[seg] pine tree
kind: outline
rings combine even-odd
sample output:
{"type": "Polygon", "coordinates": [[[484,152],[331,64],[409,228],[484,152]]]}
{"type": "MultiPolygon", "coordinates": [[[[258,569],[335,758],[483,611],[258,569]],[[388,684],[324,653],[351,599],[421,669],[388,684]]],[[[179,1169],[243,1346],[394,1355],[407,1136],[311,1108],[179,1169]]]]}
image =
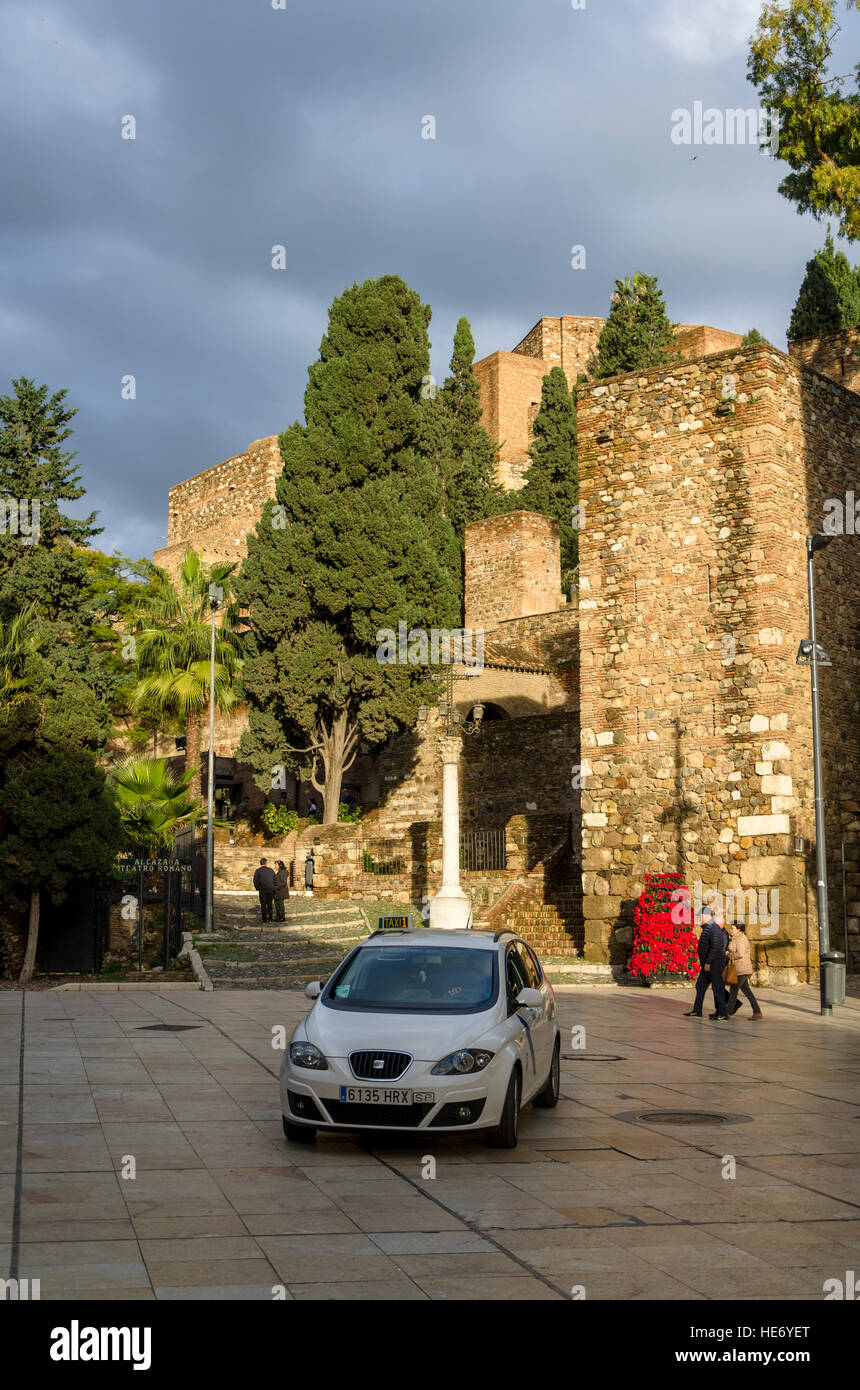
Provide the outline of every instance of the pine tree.
{"type": "Polygon", "coordinates": [[[518,495],[518,506],[557,518],[560,527],[562,576],[565,586],[569,583],[578,561],[577,529],[575,525],[578,493],[576,388],[569,389],[564,371],[557,365],[543,378],[539,410],[534,420],[532,441],[529,451],[530,465],[525,474],[524,487],[518,495]]]}
{"type": "Polygon", "coordinates": [[[342,776],[355,758],[360,740],[379,745],[414,722],[419,705],[436,691],[426,665],[392,664],[377,659],[381,630],[456,628],[460,609],[460,553],[453,527],[444,512],[442,478],[426,447],[426,420],[420,388],[429,378],[428,309],[399,277],[388,276],[353,287],[333,302],[319,360],[311,367],[305,401],[306,425],[296,423],[279,438],[285,468],[250,540],[238,596],[251,614],[244,682],[250,720],[240,753],[254,768],[259,787],[277,786],[281,767],[308,778],[324,798],[324,824],[336,822],[342,776]]]}
{"type": "Polygon", "coordinates": [[[793,311],[787,337],[790,341],[824,336],[848,327],[860,325],[860,265],[852,268],[844,253],[836,251],[829,229],[825,244],[807,263],[806,272],[793,311]]]}
{"type": "Polygon", "coordinates": [[[94,526],[95,512],[82,521],[67,516],[62,504],[80,499],[85,493],[73,461],[76,456],[62,447],[73,431],[67,426],[78,411],[67,408],[65,389],[48,396],[48,386],[36,387],[33,381],[22,376],[12,381],[14,395],[0,397],[0,532],[0,614],[8,620],[34,598],[53,603],[56,612],[64,599],[72,601],[63,608],[67,617],[75,613],[75,589],[85,585],[82,563],[74,548],[84,544],[101,529],[94,526]]]}
{"type": "Polygon", "coordinates": [[[610,312],[599,337],[595,359],[590,365],[590,373],[599,378],[651,367],[679,359],[680,354],[674,339],[675,327],[667,316],[663,296],[656,277],[639,273],[625,280],[616,280],[610,312]]]}
{"type": "Polygon", "coordinates": [[[482,411],[479,386],[473,370],[475,347],[468,319],[460,317],[455,333],[449,374],[436,403],[445,442],[442,453],[446,493],[446,511],[461,541],[467,524],[506,510],[507,493],[497,479],[498,449],[481,423],[482,411]]]}
{"type": "Polygon", "coordinates": [[[751,328],[742,338],[741,346],[744,347],[760,343],[768,342],[756,328],[751,328]]]}
{"type": "Polygon", "coordinates": [[[93,514],[81,521],[68,516],[63,507],[85,495],[71,454],[62,447],[72,432],[67,426],[76,413],[65,405],[66,391],[52,395],[23,376],[13,382],[14,395],[0,398],[0,498],[3,526],[0,536],[0,627],[7,658],[3,680],[12,696],[0,704],[0,919],[7,970],[16,953],[8,948],[21,912],[29,906],[29,924],[22,980],[30,979],[35,965],[41,899],[44,893],[61,902],[73,880],[107,870],[118,848],[119,821],[106,790],[101,758],[113,728],[113,712],[126,675],[116,658],[116,634],[112,627],[119,599],[89,565],[88,540],[98,532],[93,514]]]}

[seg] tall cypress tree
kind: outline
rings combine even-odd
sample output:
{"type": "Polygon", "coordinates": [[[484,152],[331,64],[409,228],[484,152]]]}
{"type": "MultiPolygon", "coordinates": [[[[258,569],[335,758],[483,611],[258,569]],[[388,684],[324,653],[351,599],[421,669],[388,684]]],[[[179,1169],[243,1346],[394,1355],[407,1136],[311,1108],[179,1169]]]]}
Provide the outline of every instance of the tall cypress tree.
{"type": "Polygon", "coordinates": [[[625,280],[616,280],[610,312],[599,337],[595,358],[590,365],[591,374],[599,378],[651,367],[679,359],[680,354],[674,339],[675,327],[668,318],[662,293],[654,276],[638,273],[625,280]]]}
{"type": "Polygon", "coordinates": [[[398,276],[387,276],[354,286],[333,302],[318,362],[311,366],[305,400],[306,424],[296,423],[279,438],[285,468],[250,540],[238,596],[250,612],[251,630],[244,677],[250,724],[240,746],[261,787],[272,786],[272,768],[287,767],[310,780],[323,797],[325,824],[336,821],[341,781],[363,739],[376,746],[413,723],[419,706],[436,691],[426,665],[379,661],[380,630],[456,628],[460,612],[459,545],[443,505],[442,475],[425,448],[426,423],[420,387],[429,375],[428,308],[398,276]]]}
{"type": "Polygon", "coordinates": [[[449,373],[436,404],[441,412],[445,443],[443,453],[447,512],[461,541],[467,524],[506,509],[507,493],[497,479],[498,449],[481,423],[482,411],[479,386],[473,370],[475,347],[468,319],[460,317],[455,333],[449,373]]]}
{"type": "Polygon", "coordinates": [[[543,379],[539,409],[534,421],[532,442],[529,451],[530,465],[525,474],[525,484],[518,496],[518,506],[557,518],[560,527],[562,576],[566,587],[578,562],[578,531],[574,524],[578,495],[576,388],[570,389],[564,371],[556,365],[543,379]]]}
{"type": "Polygon", "coordinates": [[[0,616],[8,620],[34,600],[43,611],[55,617],[75,619],[80,603],[80,591],[87,588],[85,565],[77,549],[102,530],[94,525],[95,513],[80,521],[69,517],[63,504],[80,499],[85,491],[74,463],[75,455],[62,447],[72,432],[68,425],[78,410],[67,408],[65,389],[48,396],[48,386],[36,387],[33,381],[23,376],[12,381],[14,395],[0,396],[0,504],[4,505],[3,525],[0,529],[0,616]]]}
{"type": "Polygon", "coordinates": [[[844,328],[860,325],[860,266],[852,267],[844,253],[836,251],[829,229],[825,244],[807,263],[806,272],[792,314],[787,337],[791,340],[822,336],[839,331],[844,328]]]}

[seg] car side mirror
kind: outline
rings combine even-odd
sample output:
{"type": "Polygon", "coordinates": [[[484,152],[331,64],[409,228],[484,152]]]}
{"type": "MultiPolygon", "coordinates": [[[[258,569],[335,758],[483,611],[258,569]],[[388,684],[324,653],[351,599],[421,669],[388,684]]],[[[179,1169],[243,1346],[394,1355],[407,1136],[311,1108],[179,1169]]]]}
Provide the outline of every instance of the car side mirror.
{"type": "Polygon", "coordinates": [[[322,992],[322,984],[318,981],[308,983],[305,987],[304,992],[304,995],[310,999],[317,999],[322,992]]]}
{"type": "Polygon", "coordinates": [[[531,987],[522,989],[516,997],[516,1002],[518,1007],[525,1007],[534,1008],[541,1007],[543,1003],[543,997],[540,990],[531,987]]]}

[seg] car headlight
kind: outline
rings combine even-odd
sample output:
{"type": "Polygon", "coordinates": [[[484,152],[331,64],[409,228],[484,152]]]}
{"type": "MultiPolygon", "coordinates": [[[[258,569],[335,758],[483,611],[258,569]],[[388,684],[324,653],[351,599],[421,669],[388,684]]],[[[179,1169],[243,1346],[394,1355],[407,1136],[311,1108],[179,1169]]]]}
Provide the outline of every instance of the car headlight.
{"type": "Polygon", "coordinates": [[[432,1070],[431,1075],[438,1075],[467,1074],[483,1071],[491,1060],[494,1054],[485,1050],[469,1049],[463,1049],[450,1054],[437,1063],[432,1070]]]}
{"type": "Polygon", "coordinates": [[[293,1064],[299,1067],[319,1070],[327,1069],[327,1060],[316,1046],[307,1042],[295,1042],[290,1045],[290,1058],[293,1064]]]}

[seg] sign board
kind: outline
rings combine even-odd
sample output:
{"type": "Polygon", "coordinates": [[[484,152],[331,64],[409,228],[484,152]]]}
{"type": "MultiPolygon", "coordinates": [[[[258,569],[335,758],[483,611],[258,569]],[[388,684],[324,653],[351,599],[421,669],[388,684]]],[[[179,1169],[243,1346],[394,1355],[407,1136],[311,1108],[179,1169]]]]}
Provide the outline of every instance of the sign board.
{"type": "Polygon", "coordinates": [[[389,930],[396,931],[411,930],[413,923],[412,914],[401,915],[380,916],[378,923],[378,930],[383,931],[389,930]]]}
{"type": "Polygon", "coordinates": [[[123,873],[160,872],[180,872],[183,867],[182,861],[168,858],[158,859],[151,858],[147,859],[138,858],[133,860],[117,861],[115,867],[123,873]]]}

